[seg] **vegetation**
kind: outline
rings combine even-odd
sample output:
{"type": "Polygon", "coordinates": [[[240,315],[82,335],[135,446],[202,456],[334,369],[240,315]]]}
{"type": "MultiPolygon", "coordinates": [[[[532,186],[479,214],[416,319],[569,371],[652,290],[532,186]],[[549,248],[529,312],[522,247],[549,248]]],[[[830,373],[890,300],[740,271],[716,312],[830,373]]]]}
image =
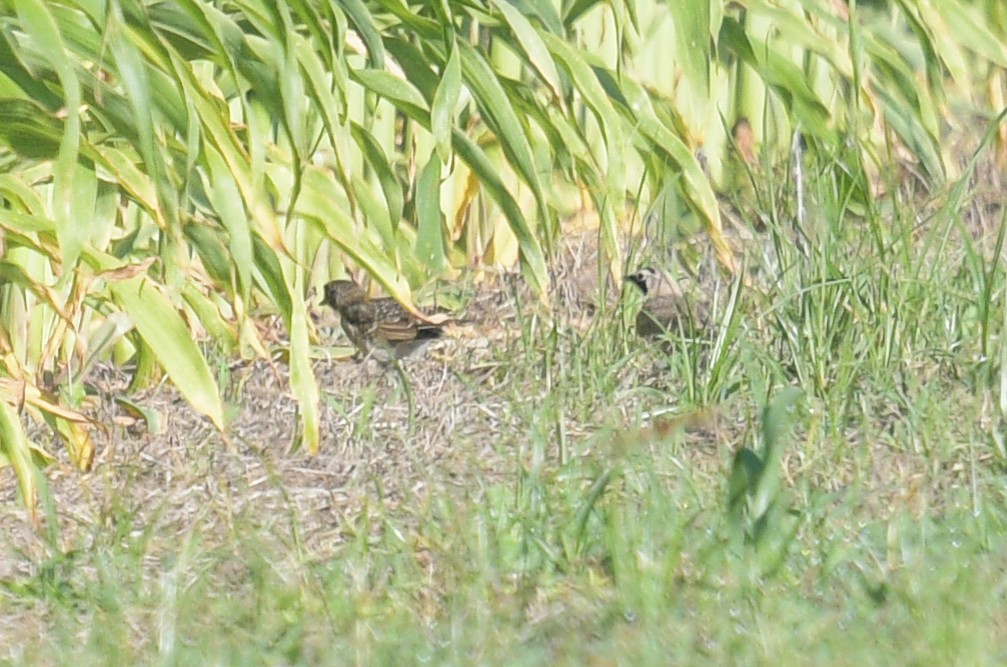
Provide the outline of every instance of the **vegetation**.
{"type": "Polygon", "coordinates": [[[1004,420],[1007,404],[1002,185],[1007,16],[1001,2],[863,2],[629,3],[173,2],[0,2],[0,243],[0,481],[16,489],[25,513],[6,512],[0,568],[0,656],[19,663],[193,662],[300,664],[401,662],[543,664],[710,662],[999,664],[1004,657],[1004,420]],[[509,297],[516,329],[475,354],[463,340],[406,370],[412,385],[318,358],[325,351],[310,315],[312,289],[358,268],[406,304],[416,288],[516,265],[543,306],[509,297]],[[585,226],[593,231],[600,273],[619,278],[627,262],[680,260],[713,307],[715,328],[645,344],[607,307],[583,331],[546,306],[562,291],[562,240],[585,226]],[[64,461],[98,474],[67,478],[64,461]],[[281,453],[288,441],[316,458],[281,453]],[[56,438],[69,456],[40,444],[56,438]]]}

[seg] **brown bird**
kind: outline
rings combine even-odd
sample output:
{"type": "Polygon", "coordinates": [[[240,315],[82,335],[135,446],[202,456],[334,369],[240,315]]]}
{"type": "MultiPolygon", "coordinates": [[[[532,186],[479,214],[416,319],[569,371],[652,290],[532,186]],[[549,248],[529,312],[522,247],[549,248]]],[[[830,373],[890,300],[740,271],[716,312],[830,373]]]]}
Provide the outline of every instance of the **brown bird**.
{"type": "Polygon", "coordinates": [[[677,330],[680,325],[687,331],[691,329],[698,330],[706,326],[709,316],[706,306],[700,303],[692,304],[686,297],[677,282],[669,276],[651,267],[647,267],[625,278],[635,285],[645,295],[646,299],[636,319],[637,334],[641,336],[654,336],[677,330]]]}
{"type": "Polygon", "coordinates": [[[749,165],[755,165],[757,161],[756,154],[756,144],[754,132],[748,119],[744,117],[739,117],[732,129],[732,136],[734,143],[734,148],[742,159],[749,165]]]}
{"type": "Polygon", "coordinates": [[[442,335],[441,325],[423,322],[409,312],[392,298],[371,298],[355,283],[349,280],[334,280],[326,285],[323,303],[331,307],[339,313],[343,330],[362,354],[372,356],[383,364],[411,356],[442,335]]]}

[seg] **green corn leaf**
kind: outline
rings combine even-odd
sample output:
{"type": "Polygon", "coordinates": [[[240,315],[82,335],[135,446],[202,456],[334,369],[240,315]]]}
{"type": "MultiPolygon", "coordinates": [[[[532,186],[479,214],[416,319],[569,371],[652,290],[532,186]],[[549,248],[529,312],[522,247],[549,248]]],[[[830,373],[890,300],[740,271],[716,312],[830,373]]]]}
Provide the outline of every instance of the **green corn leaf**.
{"type": "Polygon", "coordinates": [[[153,282],[143,276],[136,276],[125,280],[111,283],[109,288],[115,301],[130,317],[139,334],[150,347],[157,360],[180,392],[192,406],[206,416],[220,429],[224,428],[223,407],[217,386],[203,356],[178,312],[153,282]]]}

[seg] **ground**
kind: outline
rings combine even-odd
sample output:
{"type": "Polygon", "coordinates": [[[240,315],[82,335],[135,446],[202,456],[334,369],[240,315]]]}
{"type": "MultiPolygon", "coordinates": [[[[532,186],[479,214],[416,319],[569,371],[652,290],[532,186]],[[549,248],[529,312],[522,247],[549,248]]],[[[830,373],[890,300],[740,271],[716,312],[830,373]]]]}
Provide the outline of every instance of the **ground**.
{"type": "MultiPolygon", "coordinates": [[[[318,455],[290,449],[296,414],[281,361],[221,362],[216,370],[231,410],[228,430],[220,434],[165,383],[130,398],[161,417],[155,429],[118,403],[129,377],[109,368],[94,376],[97,455],[92,473],[78,474],[62,454],[47,471],[57,525],[34,525],[16,502],[10,470],[0,471],[0,583],[0,657],[25,664],[210,659],[229,664],[398,664],[402,654],[441,664],[595,664],[717,661],[840,664],[853,657],[1003,658],[1004,620],[993,601],[1007,582],[1002,502],[1003,457],[994,446],[998,422],[989,416],[990,393],[963,358],[934,354],[941,346],[911,335],[923,326],[913,321],[895,333],[920,344],[895,363],[858,361],[847,353],[878,332],[864,323],[871,282],[831,281],[846,287],[803,305],[769,287],[755,273],[731,312],[731,278],[695,286],[714,301],[717,325],[695,337],[674,331],[665,341],[634,337],[622,301],[587,304],[572,287],[552,314],[526,309],[494,335],[460,335],[405,363],[402,373],[333,354],[335,339],[324,340],[314,366],[322,391],[323,442],[318,455]],[[742,450],[764,463],[766,484],[739,477],[742,450]],[[786,386],[802,387],[799,402],[770,419],[772,402],[786,386]],[[771,465],[765,442],[777,437],[783,456],[771,465]],[[813,316],[837,318],[800,333],[813,316]]],[[[514,292],[493,306],[512,314],[514,292]]]]}

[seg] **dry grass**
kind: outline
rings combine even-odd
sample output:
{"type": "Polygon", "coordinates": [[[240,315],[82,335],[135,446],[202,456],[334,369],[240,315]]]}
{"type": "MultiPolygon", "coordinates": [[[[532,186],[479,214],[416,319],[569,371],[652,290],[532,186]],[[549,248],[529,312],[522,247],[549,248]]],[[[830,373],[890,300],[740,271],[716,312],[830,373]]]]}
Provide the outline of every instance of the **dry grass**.
{"type": "MultiPolygon", "coordinates": [[[[851,374],[837,355],[827,391],[809,394],[781,462],[782,504],[798,516],[794,548],[782,547],[793,574],[765,575],[763,549],[739,559],[725,548],[724,501],[734,457],[741,448],[759,449],[765,397],[752,390],[760,380],[800,372],[806,362],[780,341],[780,319],[801,313],[780,296],[789,286],[771,284],[769,270],[751,273],[738,329],[727,346],[738,355],[705,405],[688,388],[706,382],[716,330],[697,342],[675,336],[661,345],[625,336],[621,307],[599,307],[574,284],[561,285],[556,312],[545,313],[510,289],[476,298],[457,337],[404,364],[413,399],[413,421],[400,376],[375,364],[319,359],[314,369],[323,388],[323,447],[316,457],[288,449],[296,413],[281,364],[219,365],[220,381],[232,405],[229,429],[219,434],[165,385],[132,398],[161,417],[161,430],[151,434],[115,401],[128,379],[112,370],[92,379],[98,395],[95,467],[87,476],[75,473],[63,454],[47,472],[60,534],[56,545],[16,507],[10,470],[1,471],[0,581],[7,582],[0,637],[11,658],[60,659],[29,638],[60,632],[95,645],[91,622],[110,622],[120,633],[93,652],[128,651],[119,661],[147,660],[164,644],[171,589],[188,602],[174,614],[228,614],[221,600],[267,608],[262,616],[236,620],[251,636],[199,635],[199,625],[176,620],[188,643],[205,653],[219,642],[236,652],[292,615],[301,638],[269,639],[311,664],[348,650],[367,663],[382,662],[395,645],[435,646],[476,662],[515,642],[538,664],[566,655],[635,656],[644,662],[677,656],[765,656],[781,637],[770,633],[762,645],[742,643],[719,618],[725,595],[741,601],[735,625],[753,633],[768,612],[798,624],[825,646],[842,643],[829,629],[837,616],[862,614],[865,602],[894,589],[904,596],[881,623],[898,634],[914,606],[931,609],[951,595],[947,587],[917,594],[913,576],[928,560],[913,560],[914,530],[961,532],[987,575],[999,581],[1007,570],[981,555],[972,527],[958,517],[998,501],[1003,462],[992,447],[989,391],[977,388],[970,373],[925,349],[911,350],[898,370],[866,363],[851,374]],[[674,636],[690,635],[672,654],[660,643],[637,646],[640,636],[674,636]],[[459,645],[445,644],[444,623],[468,629],[459,645]],[[111,621],[103,592],[125,601],[111,621]],[[68,608],[85,610],[86,622],[66,618],[68,608]],[[822,592],[833,584],[843,591],[836,600],[822,592]],[[755,589],[746,567],[761,572],[755,589]],[[805,603],[817,612],[800,621],[805,603]]],[[[555,273],[574,281],[579,271],[576,263],[555,273]]],[[[862,330],[852,327],[848,341],[860,345],[862,330]]]]}

